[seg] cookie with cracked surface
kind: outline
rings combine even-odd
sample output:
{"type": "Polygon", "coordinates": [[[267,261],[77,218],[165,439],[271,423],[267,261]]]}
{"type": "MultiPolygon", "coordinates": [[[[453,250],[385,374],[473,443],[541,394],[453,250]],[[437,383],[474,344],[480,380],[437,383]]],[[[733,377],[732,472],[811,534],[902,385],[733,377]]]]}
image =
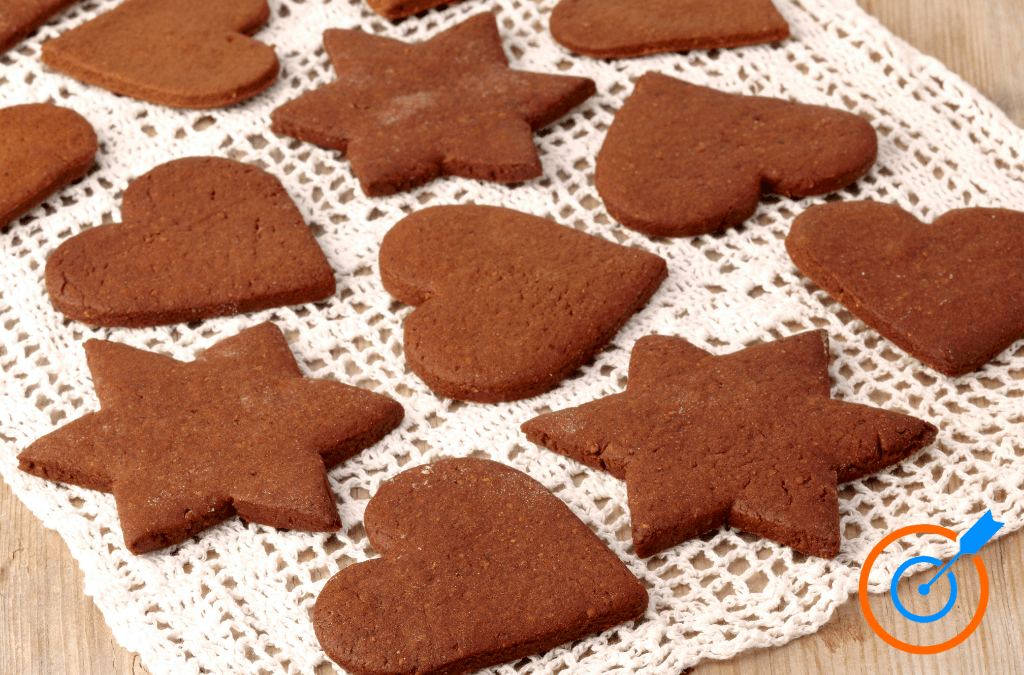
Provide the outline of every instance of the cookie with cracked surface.
{"type": "Polygon", "coordinates": [[[770,0],[643,0],[562,0],[551,13],[550,30],[555,40],[575,53],[598,58],[625,58],[667,52],[697,49],[727,48],[778,41],[790,37],[789,26],[770,0]]]}
{"type": "Polygon", "coordinates": [[[798,197],[827,193],[848,185],[871,169],[877,154],[877,135],[870,124],[852,113],[771,98],[728,94],[649,71],[639,79],[632,94],[617,113],[596,159],[595,184],[610,215],[626,227],[653,236],[694,236],[737,225],[753,215],[763,192],[798,197]]]}
{"type": "Polygon", "coordinates": [[[273,131],[345,153],[365,195],[382,196],[410,189],[442,176],[457,176],[512,184],[541,176],[542,170],[531,132],[556,121],[595,92],[594,82],[586,78],[510,70],[493,13],[478,14],[424,42],[411,44],[355,30],[329,30],[324,33],[324,45],[338,76],[336,81],[312,91],[276,109],[271,115],[273,131]]]}
{"type": "Polygon", "coordinates": [[[0,109],[0,229],[39,204],[54,192],[84,175],[93,164],[98,147],[97,137],[92,127],[86,119],[72,110],[45,103],[19,105],[0,109]]]}
{"type": "Polygon", "coordinates": [[[316,600],[313,619],[316,635],[328,656],[346,670],[357,675],[457,675],[528,656],[639,617],[647,610],[648,593],[620,560],[557,497],[527,475],[493,461],[468,458],[444,460],[407,470],[382,485],[366,507],[365,528],[371,544],[382,557],[347,567],[330,579],[316,600]]]}
{"type": "Polygon", "coordinates": [[[45,270],[46,288],[55,307],[68,317],[91,325],[136,327],[169,324],[322,300],[335,292],[334,272],[298,210],[276,178],[257,167],[221,158],[195,157],[167,162],[135,180],[124,192],[121,223],[102,225],[85,231],[63,242],[48,258],[45,270]]]}
{"type": "Polygon", "coordinates": [[[919,361],[953,378],[979,369],[1024,335],[1024,213],[1007,209],[969,208],[949,211],[927,225],[897,206],[868,201],[836,203],[811,207],[795,219],[786,240],[787,252],[800,270],[856,316],[919,361]]]}
{"type": "Polygon", "coordinates": [[[84,344],[101,409],[75,420],[34,442],[18,455],[19,469],[40,477],[114,494],[126,547],[137,555],[178,543],[236,514],[247,520],[276,527],[314,531],[336,531],[342,524],[325,471],[373,444],[398,425],[404,414],[402,406],[388,397],[337,382],[303,377],[280,328],[265,322],[215,344],[189,364],[114,342],[92,339],[84,344]]]}
{"type": "Polygon", "coordinates": [[[678,337],[648,336],[639,340],[632,351],[626,391],[576,407],[541,415],[521,425],[529,440],[626,481],[634,547],[637,555],[645,558],[724,524],[782,543],[806,554],[829,558],[838,555],[840,542],[837,484],[865,476],[897,463],[933,441],[937,431],[932,424],[907,415],[830,399],[828,337],[824,331],[812,331],[716,357],[678,337]]]}
{"type": "Polygon", "coordinates": [[[272,48],[248,37],[262,27],[270,16],[266,0],[127,0],[118,6],[44,44],[41,58],[47,65],[80,81],[124,95],[174,108],[203,109],[222,107],[247,99],[269,87],[277,77],[279,64],[272,48]]]}
{"type": "Polygon", "coordinates": [[[538,217],[498,207],[463,205],[426,208],[402,219],[385,235],[380,252],[380,270],[385,289],[401,302],[418,306],[404,322],[404,353],[409,366],[435,393],[462,400],[488,402],[516,400],[537,395],[554,387],[606,345],[626,321],[647,302],[667,276],[666,262],[656,255],[609,242],[538,217]]]}
{"type": "Polygon", "coordinates": [[[5,0],[0,9],[0,54],[4,53],[29,35],[53,16],[74,4],[78,0],[5,0]]]}

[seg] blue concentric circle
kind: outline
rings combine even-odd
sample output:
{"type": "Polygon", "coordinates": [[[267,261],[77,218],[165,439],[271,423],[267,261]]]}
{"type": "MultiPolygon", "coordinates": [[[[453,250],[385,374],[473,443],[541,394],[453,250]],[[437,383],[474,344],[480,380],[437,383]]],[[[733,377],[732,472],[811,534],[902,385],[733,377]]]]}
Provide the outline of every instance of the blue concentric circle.
{"type": "Polygon", "coordinates": [[[897,569],[892,579],[890,594],[896,608],[905,618],[918,623],[928,623],[936,621],[944,617],[953,608],[957,595],[957,586],[955,577],[951,571],[946,573],[950,584],[950,596],[944,607],[934,614],[924,616],[920,616],[912,613],[903,606],[897,595],[897,585],[904,572],[912,565],[925,562],[938,566],[943,564],[941,560],[927,556],[917,556],[906,561],[897,569]]]}

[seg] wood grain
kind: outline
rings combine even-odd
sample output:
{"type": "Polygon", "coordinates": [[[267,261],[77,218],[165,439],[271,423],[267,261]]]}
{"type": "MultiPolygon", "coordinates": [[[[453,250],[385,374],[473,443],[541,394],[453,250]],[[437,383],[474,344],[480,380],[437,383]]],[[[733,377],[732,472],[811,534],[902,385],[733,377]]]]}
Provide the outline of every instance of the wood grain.
{"type": "MultiPolygon", "coordinates": [[[[48,530],[0,482],[0,673],[21,673],[25,675],[141,675],[147,673],[139,658],[116,644],[96,607],[83,592],[81,573],[60,536],[48,530]]],[[[1024,532],[1010,534],[982,550],[992,587],[989,609],[977,632],[961,646],[938,656],[911,656],[889,647],[871,632],[854,597],[841,607],[822,631],[779,648],[751,651],[727,662],[704,662],[694,669],[694,675],[753,673],[859,675],[877,672],[904,674],[945,673],[1024,673],[1024,636],[1021,632],[1024,591],[1024,532]]],[[[879,18],[892,31],[922,51],[940,59],[1003,109],[1016,124],[1024,126],[1024,10],[1021,0],[858,0],[862,7],[879,18]]],[[[932,626],[900,621],[885,596],[871,596],[870,602],[883,625],[908,642],[933,643],[952,622],[932,626]]],[[[958,608],[973,608],[979,590],[969,563],[959,562],[953,567],[962,585],[958,608]]]]}
{"type": "Polygon", "coordinates": [[[1024,2],[1020,0],[857,0],[860,6],[878,19],[894,33],[921,51],[940,60],[950,69],[960,75],[1003,110],[1019,127],[1024,125],[1024,2]]]}
{"type": "MultiPolygon", "coordinates": [[[[1021,588],[1024,559],[1024,532],[1018,531],[987,545],[981,551],[990,581],[989,605],[978,629],[959,646],[937,655],[912,655],[897,650],[881,640],[870,628],[860,608],[857,595],[852,596],[819,632],[777,648],[750,651],[726,662],[703,662],[691,671],[691,675],[744,675],[750,673],[788,675],[862,675],[869,673],[891,673],[895,675],[994,673],[1009,675],[1024,673],[1024,639],[1020,630],[1024,593],[1021,588]]],[[[962,559],[950,567],[958,580],[958,599],[949,615],[934,624],[919,624],[908,621],[897,613],[887,595],[869,595],[869,603],[879,623],[892,635],[905,642],[922,645],[938,644],[951,638],[967,625],[979,602],[980,588],[972,562],[962,559]]],[[[924,615],[937,611],[948,596],[944,581],[939,582],[927,602],[914,603],[921,598],[911,591],[931,576],[925,572],[902,581],[898,591],[902,602],[913,612],[924,615]]]]}
{"type": "Polygon", "coordinates": [[[100,612],[83,590],[83,575],[63,540],[56,532],[49,530],[15,497],[6,483],[0,481],[0,674],[47,675],[149,675],[138,656],[125,650],[116,643],[100,612]]]}

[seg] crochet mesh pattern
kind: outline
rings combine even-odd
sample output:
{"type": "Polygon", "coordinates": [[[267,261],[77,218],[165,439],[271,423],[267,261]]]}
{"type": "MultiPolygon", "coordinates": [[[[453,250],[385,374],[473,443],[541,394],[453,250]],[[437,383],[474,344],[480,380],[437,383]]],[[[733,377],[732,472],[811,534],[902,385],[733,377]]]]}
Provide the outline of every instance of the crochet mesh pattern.
{"type": "MultiPolygon", "coordinates": [[[[283,66],[278,82],[253,99],[218,111],[177,111],[111,94],[51,71],[38,61],[41,43],[117,5],[116,0],[91,0],[65,11],[0,59],[0,106],[49,101],[77,110],[95,126],[101,147],[93,170],[0,233],[0,376],[7,405],[0,407],[0,473],[34,513],[63,536],[84,571],[85,585],[123,647],[137,652],[154,673],[333,673],[315,638],[309,616],[318,590],[341,567],[373,557],[361,520],[367,501],[382,482],[403,469],[444,456],[485,456],[520,468],[552,490],[610,546],[650,590],[649,612],[639,620],[488,672],[513,675],[616,673],[675,674],[705,658],[728,658],[746,649],[780,644],[817,630],[856,587],[862,561],[875,542],[897,527],[929,521],[961,532],[988,509],[1013,532],[1024,522],[1024,341],[1019,341],[978,372],[954,380],[926,368],[869,329],[796,271],[782,245],[792,219],[813,203],[856,198],[895,203],[926,221],[952,208],[971,206],[1022,208],[1024,201],[1023,133],[979,93],[937,62],[907,47],[849,0],[775,0],[794,37],[768,45],[607,61],[574,56],[552,41],[546,23],[555,0],[470,0],[393,24],[373,14],[362,0],[270,0],[271,20],[255,37],[274,46],[283,66]],[[642,561],[632,553],[625,484],[528,443],[517,428],[528,418],[623,390],[632,344],[645,333],[675,334],[719,355],[819,326],[831,335],[833,396],[918,415],[941,428],[936,443],[888,472],[840,486],[842,553],[832,561],[806,557],[774,543],[726,527],[642,561]],[[268,319],[282,327],[305,374],[359,385],[398,399],[408,412],[400,429],[329,474],[344,526],[332,535],[279,530],[232,519],[176,547],[135,558],[124,549],[112,496],[29,477],[16,470],[16,454],[36,438],[98,406],[81,345],[89,337],[111,339],[188,361],[219,340],[268,319]],[[436,397],[405,366],[400,335],[410,309],[391,300],[379,281],[376,255],[384,233],[403,216],[429,204],[491,203],[538,215],[667,258],[670,276],[644,310],[632,318],[603,352],[554,390],[530,400],[496,405],[466,404],[436,397]],[[355,28],[408,41],[423,40],[481,11],[495,11],[512,68],[591,77],[599,93],[536,136],[545,176],[513,187],[450,177],[389,198],[366,198],[340,154],[269,132],[270,110],[335,78],[320,41],[324,28],[355,28]],[[96,329],[62,319],[45,296],[44,261],[63,239],[101,223],[118,222],[122,193],[130,181],[169,159],[210,154],[256,164],[278,177],[298,205],[337,274],[339,291],[330,301],[182,325],[142,329],[96,329]],[[880,136],[879,161],[862,180],[834,194],[801,200],[767,197],[747,224],[718,234],[679,239],[650,239],[611,221],[593,185],[594,160],[608,126],[638,77],[650,69],[728,92],[772,96],[853,111],[871,121],[880,136]]],[[[882,555],[873,569],[870,590],[884,592],[897,565],[911,555],[952,556],[955,543],[924,535],[882,555]]]]}

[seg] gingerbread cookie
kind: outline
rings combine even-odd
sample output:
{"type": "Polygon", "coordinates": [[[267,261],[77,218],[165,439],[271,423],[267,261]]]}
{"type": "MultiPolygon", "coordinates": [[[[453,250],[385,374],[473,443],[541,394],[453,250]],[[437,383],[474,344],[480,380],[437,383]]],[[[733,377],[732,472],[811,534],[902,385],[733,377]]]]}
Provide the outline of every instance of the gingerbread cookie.
{"type": "Polygon", "coordinates": [[[827,193],[850,184],[869,170],[877,155],[877,136],[869,123],[851,113],[763,97],[733,95],[689,84],[651,71],[638,79],[634,92],[617,113],[596,160],[595,184],[610,215],[626,227],[653,236],[690,236],[717,231],[741,223],[754,213],[763,191],[796,197],[827,193]]]}
{"type": "Polygon", "coordinates": [[[236,513],[246,520],[276,527],[329,532],[340,528],[338,510],[325,471],[379,440],[398,425],[404,415],[402,406],[388,397],[336,382],[303,377],[281,330],[266,322],[215,344],[190,364],[109,341],[89,340],[84,344],[101,408],[35,441],[19,455],[19,468],[34,475],[114,494],[127,548],[137,555],[178,543],[236,513]]]}
{"type": "Polygon", "coordinates": [[[248,37],[264,25],[270,15],[266,0],[127,0],[115,8],[43,45],[42,60],[51,67],[81,81],[138,99],[175,108],[205,109],[226,106],[246,99],[266,89],[277,78],[279,64],[272,48],[248,37]]]}
{"type": "Polygon", "coordinates": [[[74,111],[49,104],[27,104],[0,109],[0,228],[5,226],[43,201],[52,193],[84,175],[93,164],[98,147],[96,135],[88,121],[74,111]]]}
{"type": "Polygon", "coordinates": [[[54,306],[68,317],[93,325],[135,327],[176,323],[321,300],[335,293],[334,273],[301,215],[277,179],[257,167],[211,156],[175,160],[156,168],[134,181],[125,191],[122,208],[123,223],[98,226],[66,240],[48,258],[45,273],[47,289],[54,306]]]}
{"type": "Polygon", "coordinates": [[[451,175],[508,183],[539,177],[543,173],[531,133],[559,119],[595,92],[594,82],[586,78],[530,73],[509,69],[493,13],[474,16],[422,43],[410,44],[354,30],[327,30],[323,42],[338,76],[337,81],[307,93],[272,112],[273,131],[345,152],[365,194],[383,196],[415,187],[439,177],[451,175]]]}
{"type": "Polygon", "coordinates": [[[51,17],[75,3],[78,0],[5,0],[0,9],[0,55],[28,36],[51,17]]]}
{"type": "Polygon", "coordinates": [[[840,541],[837,484],[865,476],[898,462],[932,442],[937,432],[933,425],[910,416],[830,399],[828,336],[824,331],[811,331],[723,356],[713,356],[678,337],[646,336],[633,346],[627,391],[574,408],[541,415],[521,425],[529,440],[626,481],[635,552],[645,558],[724,524],[780,542],[806,554],[830,558],[839,553],[840,541]]]}
{"type": "Polygon", "coordinates": [[[534,216],[498,207],[464,205],[431,207],[400,220],[385,236],[380,250],[380,270],[385,289],[401,302],[419,306],[405,321],[404,350],[408,364],[436,393],[456,399],[484,402],[507,401],[530,397],[551,389],[605,346],[629,317],[643,306],[667,276],[666,262],[653,254],[620,246],[534,216]]]}
{"type": "Polygon", "coordinates": [[[331,660],[355,675],[456,675],[525,657],[639,617],[647,610],[648,593],[626,567],[559,499],[525,474],[492,461],[466,458],[445,460],[407,470],[381,486],[365,510],[365,528],[371,544],[382,557],[347,567],[330,579],[316,601],[313,622],[319,642],[331,660]]]}
{"type": "Polygon", "coordinates": [[[456,5],[461,0],[367,0],[367,3],[374,12],[386,18],[393,20],[399,19],[442,5],[456,5]]]}
{"type": "Polygon", "coordinates": [[[928,225],[896,206],[864,201],[813,206],[796,218],[785,243],[788,253],[799,269],[860,319],[917,359],[945,375],[959,376],[978,369],[1024,334],[1024,213],[1004,209],[972,208],[949,211],[928,225]]]}
{"type": "Polygon", "coordinates": [[[562,0],[551,12],[550,29],[554,39],[575,53],[598,58],[625,58],[657,53],[698,49],[728,48],[777,41],[790,37],[789,26],[770,0],[731,0],[727,1],[691,0],[562,0]]]}

